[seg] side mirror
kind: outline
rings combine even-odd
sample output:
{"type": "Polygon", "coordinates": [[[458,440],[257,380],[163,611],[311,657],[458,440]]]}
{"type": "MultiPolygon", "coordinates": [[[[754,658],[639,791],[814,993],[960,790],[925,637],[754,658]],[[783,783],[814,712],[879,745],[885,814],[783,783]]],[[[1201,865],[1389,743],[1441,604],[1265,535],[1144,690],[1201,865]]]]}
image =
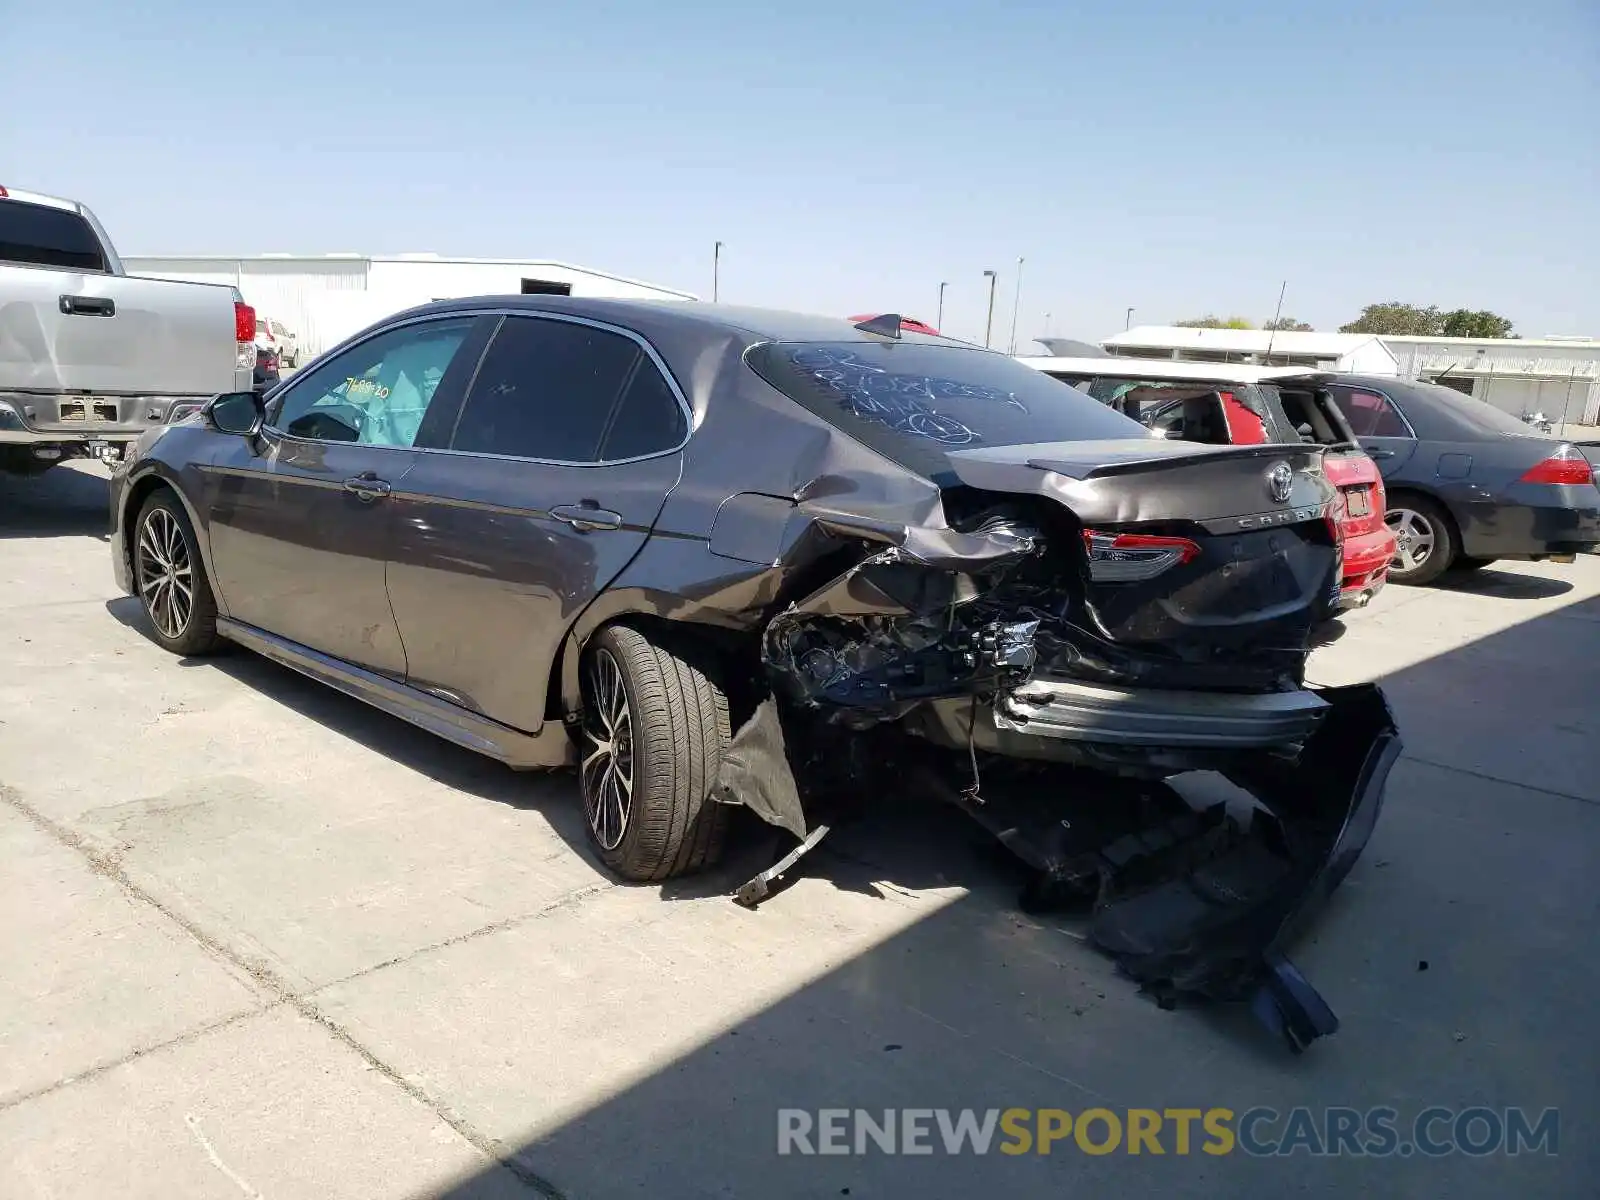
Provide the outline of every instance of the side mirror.
{"type": "Polygon", "coordinates": [[[251,438],[259,432],[264,422],[265,408],[260,396],[253,392],[222,393],[211,400],[203,411],[206,423],[212,428],[220,432],[251,438]]]}

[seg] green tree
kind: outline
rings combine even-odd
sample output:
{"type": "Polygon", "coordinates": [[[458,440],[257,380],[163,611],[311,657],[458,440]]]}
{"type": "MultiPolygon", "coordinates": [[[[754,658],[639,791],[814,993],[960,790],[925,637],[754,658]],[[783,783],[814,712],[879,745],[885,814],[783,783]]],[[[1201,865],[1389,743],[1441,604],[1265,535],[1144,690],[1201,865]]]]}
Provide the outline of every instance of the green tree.
{"type": "Polygon", "coordinates": [[[1441,323],[1444,336],[1471,338],[1510,338],[1515,336],[1512,331],[1513,323],[1508,319],[1486,310],[1475,311],[1463,309],[1457,309],[1444,314],[1441,323]]]}
{"type": "Polygon", "coordinates": [[[1283,317],[1276,320],[1266,322],[1263,326],[1264,330],[1307,332],[1314,331],[1314,327],[1310,324],[1299,320],[1293,317],[1283,317]]]}
{"type": "Polygon", "coordinates": [[[1388,335],[1436,336],[1442,333],[1443,316],[1435,305],[1424,308],[1398,301],[1366,304],[1357,320],[1340,327],[1340,332],[1388,335]]]}
{"type": "Polygon", "coordinates": [[[1256,328],[1250,321],[1242,317],[1235,317],[1221,318],[1209,314],[1202,317],[1176,321],[1175,325],[1179,327],[1246,330],[1256,328]]]}

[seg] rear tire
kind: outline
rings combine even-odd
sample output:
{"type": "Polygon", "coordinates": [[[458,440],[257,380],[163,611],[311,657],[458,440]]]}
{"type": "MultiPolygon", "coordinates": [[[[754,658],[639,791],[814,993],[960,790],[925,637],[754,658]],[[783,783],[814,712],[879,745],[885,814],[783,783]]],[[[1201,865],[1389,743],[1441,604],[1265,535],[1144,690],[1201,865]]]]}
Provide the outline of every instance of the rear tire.
{"type": "Polygon", "coordinates": [[[731,734],[727,699],[720,687],[689,659],[627,626],[615,625],[602,630],[585,650],[582,679],[585,708],[579,771],[586,832],[599,857],[611,871],[632,882],[655,882],[702,869],[720,858],[730,814],[726,806],[708,797],[731,734]]]}
{"type": "Polygon", "coordinates": [[[155,639],[168,652],[186,657],[210,654],[224,642],[216,630],[217,609],[193,527],[176,493],[164,487],[150,496],[136,518],[132,544],[132,576],[136,595],[140,598],[155,639]]]}
{"type": "Polygon", "coordinates": [[[1401,493],[1390,497],[1385,521],[1398,537],[1397,551],[1387,577],[1389,582],[1407,586],[1416,586],[1430,583],[1448,570],[1459,554],[1459,542],[1453,521],[1439,504],[1424,497],[1401,493]]]}

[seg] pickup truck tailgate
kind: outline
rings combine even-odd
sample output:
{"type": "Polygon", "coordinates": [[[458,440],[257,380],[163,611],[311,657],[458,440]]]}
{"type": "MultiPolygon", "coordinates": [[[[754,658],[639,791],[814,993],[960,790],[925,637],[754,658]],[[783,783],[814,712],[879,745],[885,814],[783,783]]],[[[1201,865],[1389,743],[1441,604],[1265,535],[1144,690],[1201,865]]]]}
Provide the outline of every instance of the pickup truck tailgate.
{"type": "Polygon", "coordinates": [[[85,393],[111,398],[209,395],[233,390],[237,350],[233,293],[229,287],[65,270],[0,265],[0,391],[85,393]]]}

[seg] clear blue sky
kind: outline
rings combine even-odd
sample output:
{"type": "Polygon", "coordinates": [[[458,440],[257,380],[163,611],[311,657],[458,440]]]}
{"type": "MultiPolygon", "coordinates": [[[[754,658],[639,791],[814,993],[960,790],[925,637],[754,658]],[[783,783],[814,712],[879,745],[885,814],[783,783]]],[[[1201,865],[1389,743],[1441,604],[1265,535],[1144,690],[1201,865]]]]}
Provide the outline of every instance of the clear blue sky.
{"type": "Polygon", "coordinates": [[[1139,324],[1210,312],[1270,318],[1281,279],[1290,281],[1285,312],[1332,329],[1373,299],[1497,309],[1525,335],[1600,332],[1600,10],[1596,0],[1313,0],[1118,0],[1091,6],[1011,0],[766,5],[708,0],[429,0],[270,0],[256,5],[183,0],[0,0],[0,183],[81,197],[99,212],[125,253],[404,252],[555,258],[710,294],[712,242],[724,240],[723,299],[838,313],[892,309],[933,320],[938,281],[950,280],[945,326],[957,336],[982,336],[986,267],[1001,270],[995,342],[1008,340],[1017,256],[1025,256],[1019,343],[1042,331],[1096,338],[1121,328],[1129,304],[1139,324]]]}

